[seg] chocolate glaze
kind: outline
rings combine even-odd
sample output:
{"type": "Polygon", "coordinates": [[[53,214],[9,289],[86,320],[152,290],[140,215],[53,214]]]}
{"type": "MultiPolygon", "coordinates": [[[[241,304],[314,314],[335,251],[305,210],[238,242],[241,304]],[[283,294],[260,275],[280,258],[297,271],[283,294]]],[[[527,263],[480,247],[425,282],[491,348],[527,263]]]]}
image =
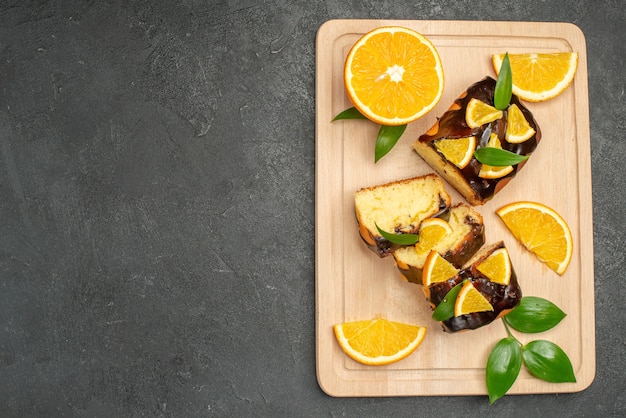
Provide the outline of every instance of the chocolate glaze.
{"type": "MultiPolygon", "coordinates": [[[[460,271],[457,276],[444,282],[432,284],[429,288],[430,298],[429,302],[433,308],[438,306],[452,288],[459,283],[466,279],[472,282],[476,289],[487,299],[494,309],[493,311],[479,312],[453,317],[441,323],[445,332],[454,332],[462,330],[476,329],[490,323],[518,305],[522,297],[522,291],[518,283],[516,274],[513,268],[512,269],[510,281],[508,285],[504,285],[492,282],[481,273],[474,267],[480,263],[478,261],[471,266],[460,271]]],[[[502,245],[495,248],[494,250],[503,246],[502,245]]]]}
{"type": "MultiPolygon", "coordinates": [[[[477,148],[485,147],[492,131],[497,134],[501,142],[502,148],[520,155],[530,155],[536,148],[541,138],[541,132],[531,112],[522,104],[517,96],[513,95],[510,103],[517,105],[535,132],[531,138],[519,144],[512,144],[505,140],[507,121],[507,110],[503,110],[503,117],[495,121],[477,128],[471,128],[467,126],[465,118],[467,105],[471,99],[475,98],[489,104],[493,105],[493,100],[496,81],[492,77],[487,77],[482,80],[470,86],[439,119],[435,125],[438,129],[434,134],[430,135],[432,129],[427,133],[419,137],[420,142],[429,143],[432,148],[436,150],[432,142],[443,138],[459,138],[471,136],[475,136],[477,140],[477,148]]],[[[523,167],[524,163],[513,166],[513,171],[505,176],[497,179],[484,179],[478,176],[482,164],[474,158],[464,169],[452,168],[458,170],[478,196],[483,200],[488,200],[512,178],[516,175],[517,171],[523,167]]]]}

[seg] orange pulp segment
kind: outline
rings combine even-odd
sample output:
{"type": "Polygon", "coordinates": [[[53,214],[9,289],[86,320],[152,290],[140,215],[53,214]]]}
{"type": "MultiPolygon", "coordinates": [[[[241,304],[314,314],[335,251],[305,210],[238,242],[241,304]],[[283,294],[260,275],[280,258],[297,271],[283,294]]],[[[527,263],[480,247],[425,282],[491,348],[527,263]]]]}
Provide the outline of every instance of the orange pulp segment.
{"type": "Polygon", "coordinates": [[[493,307],[489,302],[473,285],[471,281],[467,281],[462,287],[456,299],[454,310],[454,315],[457,316],[476,312],[493,311],[493,307]]]}
{"type": "Polygon", "coordinates": [[[508,285],[510,281],[512,270],[509,254],[506,248],[499,248],[490,255],[477,266],[477,270],[486,276],[490,281],[504,285],[508,285]]]}
{"type": "Polygon", "coordinates": [[[433,283],[442,282],[454,277],[460,272],[453,265],[446,260],[436,251],[431,251],[426,260],[422,272],[422,283],[425,288],[433,283]]]}

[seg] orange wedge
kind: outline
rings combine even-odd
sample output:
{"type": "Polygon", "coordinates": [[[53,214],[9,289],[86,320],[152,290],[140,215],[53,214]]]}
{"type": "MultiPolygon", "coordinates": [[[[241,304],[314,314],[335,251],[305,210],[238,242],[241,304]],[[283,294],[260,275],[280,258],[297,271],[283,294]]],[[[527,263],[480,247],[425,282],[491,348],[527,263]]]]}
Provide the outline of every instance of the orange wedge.
{"type": "Polygon", "coordinates": [[[467,281],[462,287],[456,299],[454,310],[454,315],[457,316],[478,312],[493,311],[493,307],[489,302],[473,285],[471,281],[467,281]]]}
{"type": "Polygon", "coordinates": [[[471,162],[476,146],[476,140],[475,136],[469,136],[469,137],[446,139],[448,138],[435,141],[434,144],[437,150],[445,156],[447,160],[451,162],[461,169],[467,166],[471,162]]]}
{"type": "MultiPolygon", "coordinates": [[[[578,52],[562,52],[560,53],[537,53],[509,54],[513,85],[512,90],[519,98],[532,102],[544,101],[555,97],[563,92],[573,81],[578,65],[578,52]]],[[[505,54],[495,54],[491,57],[494,69],[498,74],[505,54]]]]}
{"type": "Polygon", "coordinates": [[[456,276],[460,271],[435,251],[431,251],[426,260],[422,272],[422,282],[425,289],[431,284],[445,281],[456,276]]]}
{"type": "MultiPolygon", "coordinates": [[[[494,166],[483,164],[479,172],[478,176],[482,178],[493,179],[503,177],[513,171],[513,166],[494,166]]],[[[501,143],[498,137],[495,133],[491,133],[487,146],[491,147],[502,148],[501,143]]]]}
{"type": "Polygon", "coordinates": [[[447,235],[453,233],[451,225],[446,221],[440,218],[427,218],[420,224],[419,235],[419,240],[415,245],[415,249],[420,255],[430,251],[440,241],[447,235]]]}
{"type": "Polygon", "coordinates": [[[417,349],[422,342],[426,334],[426,327],[391,321],[381,318],[373,318],[375,319],[335,324],[334,331],[337,341],[345,353],[353,359],[361,363],[369,365],[384,365],[396,362],[405,358],[417,349]]]}
{"type": "Polygon", "coordinates": [[[512,270],[509,254],[506,248],[499,248],[490,255],[477,266],[477,270],[486,276],[490,281],[504,285],[508,285],[510,281],[512,270]]]}
{"type": "Polygon", "coordinates": [[[494,121],[501,118],[503,116],[503,112],[484,102],[475,98],[472,98],[467,105],[466,112],[466,123],[471,128],[477,128],[483,125],[494,121]]]}
{"type": "Polygon", "coordinates": [[[402,27],[391,26],[377,28],[361,37],[351,49],[346,60],[344,70],[344,81],[347,94],[356,108],[369,119],[382,125],[403,125],[418,119],[434,108],[441,98],[444,85],[444,78],[442,66],[438,52],[430,41],[422,35],[412,30],[402,27]]]}
{"type": "Polygon", "coordinates": [[[550,268],[560,275],[565,272],[571,260],[573,252],[573,242],[571,232],[565,220],[554,210],[542,204],[534,202],[523,201],[509,204],[495,211],[517,240],[550,268]]]}
{"type": "Polygon", "coordinates": [[[530,125],[517,105],[513,104],[507,108],[507,126],[505,138],[509,143],[515,143],[515,144],[524,142],[529,139],[535,134],[535,130],[530,125]]]}

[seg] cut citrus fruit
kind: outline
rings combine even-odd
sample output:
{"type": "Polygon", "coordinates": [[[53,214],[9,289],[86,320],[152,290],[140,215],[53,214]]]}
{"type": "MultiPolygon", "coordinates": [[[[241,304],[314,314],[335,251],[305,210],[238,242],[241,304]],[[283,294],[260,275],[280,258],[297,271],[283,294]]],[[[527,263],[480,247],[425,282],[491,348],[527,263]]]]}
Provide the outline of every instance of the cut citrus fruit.
{"type": "Polygon", "coordinates": [[[478,312],[493,311],[493,307],[489,302],[473,285],[471,281],[467,281],[462,287],[456,299],[454,310],[454,315],[457,316],[478,312]]]}
{"type": "Polygon", "coordinates": [[[391,321],[381,318],[373,318],[375,319],[335,324],[334,331],[337,341],[346,354],[358,362],[369,365],[383,365],[392,363],[405,358],[413,352],[422,342],[426,334],[426,327],[391,321]]]}
{"type": "Polygon", "coordinates": [[[431,251],[426,260],[422,272],[422,282],[424,287],[428,287],[430,284],[445,281],[454,277],[458,274],[459,270],[446,260],[439,254],[435,251],[431,251]]]}
{"type": "Polygon", "coordinates": [[[503,112],[484,102],[475,98],[472,98],[467,105],[466,112],[466,123],[471,128],[476,128],[499,119],[503,116],[503,112]]]}
{"type": "Polygon", "coordinates": [[[451,225],[446,221],[440,218],[428,218],[421,222],[419,233],[419,240],[415,245],[415,250],[421,254],[428,252],[447,235],[453,233],[451,225]]]}
{"type": "Polygon", "coordinates": [[[490,255],[477,266],[477,270],[486,276],[490,281],[504,285],[508,285],[510,281],[512,269],[509,255],[506,248],[499,248],[490,255]]]}
{"type": "Polygon", "coordinates": [[[529,139],[535,134],[535,130],[530,125],[517,105],[513,104],[507,108],[507,119],[506,140],[510,143],[515,143],[515,144],[524,142],[529,139]]]}
{"type": "MultiPolygon", "coordinates": [[[[562,93],[573,81],[578,66],[578,52],[562,52],[560,53],[537,53],[509,54],[513,85],[511,91],[522,99],[533,102],[548,100],[562,93]]],[[[505,54],[493,54],[492,61],[494,69],[498,74],[505,54]]]]}
{"type": "Polygon", "coordinates": [[[475,136],[469,136],[469,137],[446,139],[442,139],[435,142],[434,144],[438,151],[442,153],[446,158],[449,161],[456,165],[457,167],[462,169],[468,165],[472,159],[474,151],[476,147],[476,140],[475,136]]]}
{"type": "Polygon", "coordinates": [[[493,166],[483,165],[479,173],[479,177],[487,179],[493,179],[500,178],[505,176],[513,171],[513,166],[493,166]]]}
{"type": "Polygon", "coordinates": [[[549,267],[560,275],[565,272],[571,260],[573,251],[573,244],[571,232],[565,220],[554,210],[542,204],[535,202],[522,201],[509,204],[495,211],[517,240],[549,267]]]}
{"type": "Polygon", "coordinates": [[[422,35],[407,28],[391,26],[374,29],[359,39],[349,52],[345,63],[344,74],[344,81],[347,93],[356,108],[369,119],[380,124],[389,126],[406,124],[419,118],[434,108],[442,96],[444,84],[443,70],[439,55],[432,43],[422,35]]]}
{"type": "MultiPolygon", "coordinates": [[[[503,177],[513,171],[513,166],[510,165],[506,166],[494,166],[483,164],[479,172],[478,176],[482,178],[490,179],[494,179],[498,178],[503,177]]],[[[501,142],[496,133],[491,133],[487,146],[502,149],[501,142]]]]}

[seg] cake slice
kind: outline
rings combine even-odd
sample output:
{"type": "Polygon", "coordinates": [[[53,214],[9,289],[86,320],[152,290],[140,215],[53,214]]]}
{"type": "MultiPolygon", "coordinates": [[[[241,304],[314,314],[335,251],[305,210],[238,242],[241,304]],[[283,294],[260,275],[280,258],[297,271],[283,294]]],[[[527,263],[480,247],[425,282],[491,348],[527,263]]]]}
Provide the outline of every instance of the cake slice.
{"type": "MultiPolygon", "coordinates": [[[[451,231],[435,242],[433,247],[418,244],[397,249],[393,254],[398,269],[407,281],[418,284],[422,284],[422,270],[425,261],[431,250],[435,250],[445,259],[458,268],[464,265],[478,250],[485,243],[485,235],[482,215],[466,204],[460,202],[442,216],[448,223],[451,231]]],[[[419,233],[421,237],[421,228],[419,233]]]]}
{"type": "MultiPolygon", "coordinates": [[[[489,146],[495,146],[519,155],[528,156],[535,150],[541,138],[541,132],[532,114],[519,100],[517,96],[513,95],[508,108],[502,111],[500,117],[474,127],[469,127],[466,117],[468,106],[472,107],[477,104],[481,107],[492,106],[496,81],[490,77],[486,78],[472,85],[455,100],[451,106],[426,133],[420,136],[413,144],[415,150],[433,169],[451,185],[472,205],[481,205],[487,202],[513,178],[526,162],[511,166],[505,170],[500,167],[486,167],[473,156],[474,149],[489,146]],[[442,151],[442,140],[458,140],[467,145],[467,157],[456,160],[442,151]],[[530,135],[522,138],[508,135],[506,130],[515,131],[515,126],[509,125],[509,117],[519,117],[530,135]]],[[[451,146],[450,141],[446,145],[451,146]]]]}
{"type": "Polygon", "coordinates": [[[396,181],[381,185],[361,189],[355,193],[355,211],[361,237],[369,247],[381,257],[386,257],[401,246],[390,242],[378,232],[377,226],[387,232],[399,234],[417,234],[421,223],[424,219],[445,213],[451,205],[451,199],[445,188],[444,183],[441,178],[434,174],[429,174],[424,176],[396,181]]]}
{"type": "Polygon", "coordinates": [[[510,278],[507,284],[502,284],[491,281],[488,277],[479,270],[480,264],[499,249],[507,247],[501,241],[482,247],[462,268],[455,277],[445,281],[431,284],[423,289],[427,299],[433,309],[441,303],[452,288],[467,279],[489,303],[494,310],[477,312],[452,317],[447,320],[441,322],[443,329],[448,332],[475,329],[486,325],[509,312],[520,303],[522,296],[522,291],[518,283],[516,274],[511,264],[510,278]]]}

